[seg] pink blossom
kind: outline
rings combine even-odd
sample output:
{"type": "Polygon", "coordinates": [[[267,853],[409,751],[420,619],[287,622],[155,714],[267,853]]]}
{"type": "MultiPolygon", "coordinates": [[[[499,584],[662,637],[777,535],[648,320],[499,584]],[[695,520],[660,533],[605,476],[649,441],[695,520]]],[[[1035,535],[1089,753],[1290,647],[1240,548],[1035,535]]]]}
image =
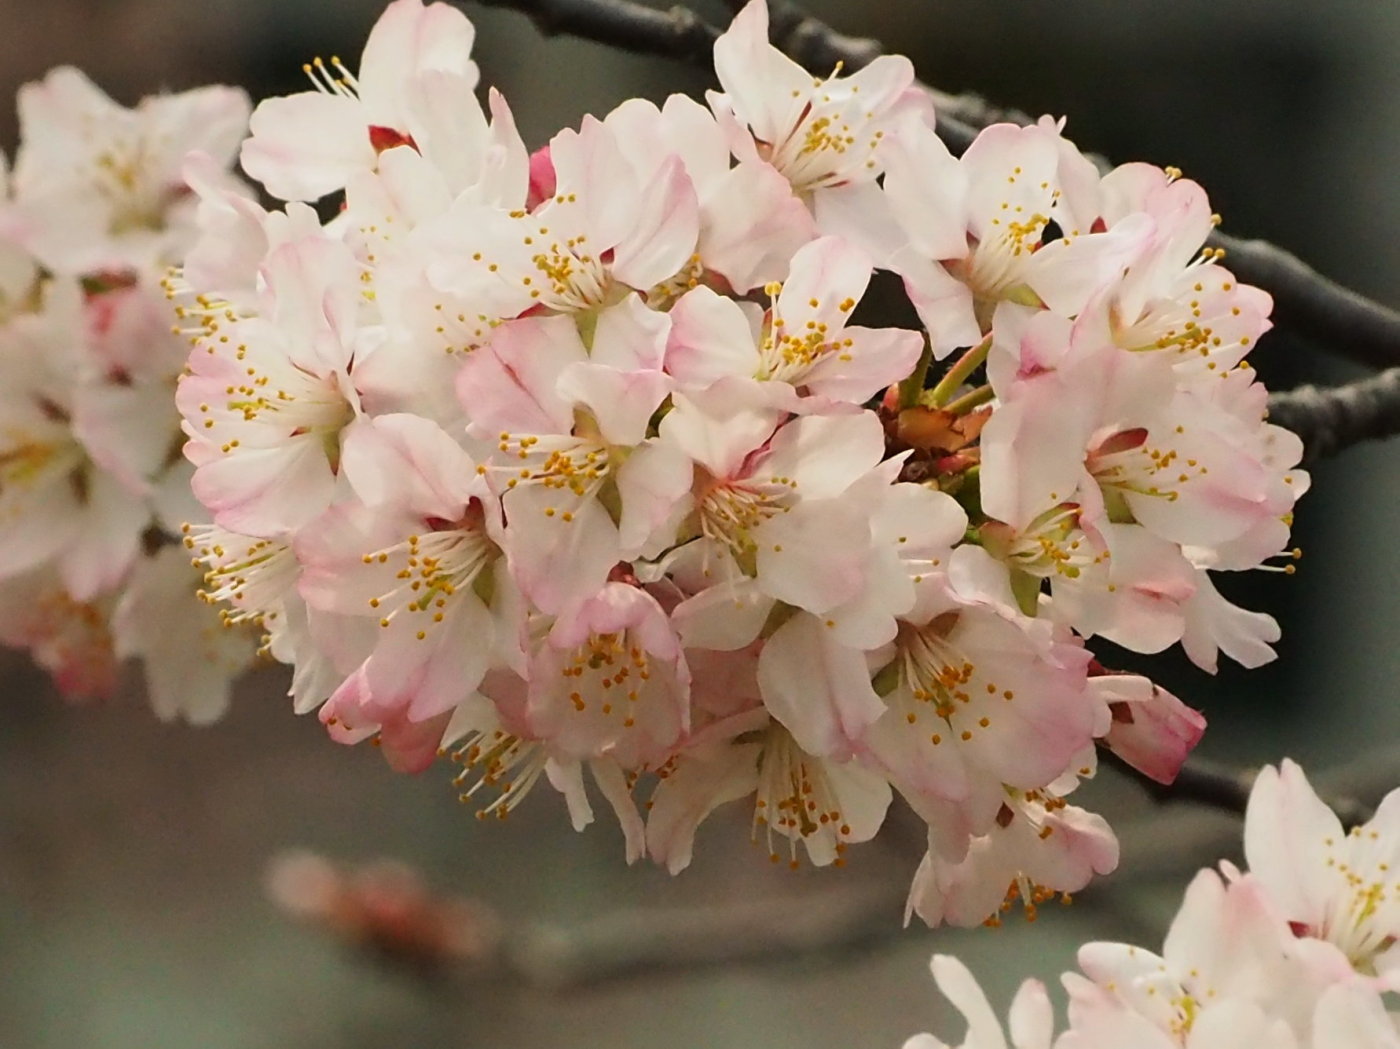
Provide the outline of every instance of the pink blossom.
{"type": "Polygon", "coordinates": [[[1347,831],[1315,793],[1299,765],[1286,759],[1279,768],[1267,765],[1257,776],[1247,807],[1244,840],[1251,875],[1299,936],[1313,937],[1334,945],[1359,973],[1378,976],[1386,988],[1400,987],[1400,954],[1394,945],[1400,936],[1400,908],[1395,903],[1393,870],[1400,864],[1400,831],[1395,823],[1400,812],[1400,793],[1389,793],[1369,822],[1347,831]]]}
{"type": "MultiPolygon", "coordinates": [[[[148,271],[176,263],[193,238],[195,203],[181,170],[184,157],[189,150],[201,150],[223,166],[231,159],[248,120],[248,97],[239,89],[214,86],[146,98],[132,111],[116,104],[80,72],[69,66],[52,70],[43,81],[22,87],[19,98],[22,145],[17,154],[12,187],[19,218],[20,241],[52,270],[70,274],[130,268],[148,271]]],[[[230,189],[235,183],[223,170],[208,175],[230,189]]]]}
{"type": "Polygon", "coordinates": [[[460,11],[446,3],[422,4],[422,0],[394,0],[376,23],[366,43],[356,76],[335,57],[327,64],[318,59],[304,67],[316,90],[263,101],[254,113],[242,155],[243,169],[283,200],[314,200],[344,186],[356,172],[373,169],[379,153],[402,145],[417,148],[428,141],[433,93],[448,91],[460,114],[476,104],[470,93],[478,78],[477,66],[469,57],[476,30],[460,11]]]}

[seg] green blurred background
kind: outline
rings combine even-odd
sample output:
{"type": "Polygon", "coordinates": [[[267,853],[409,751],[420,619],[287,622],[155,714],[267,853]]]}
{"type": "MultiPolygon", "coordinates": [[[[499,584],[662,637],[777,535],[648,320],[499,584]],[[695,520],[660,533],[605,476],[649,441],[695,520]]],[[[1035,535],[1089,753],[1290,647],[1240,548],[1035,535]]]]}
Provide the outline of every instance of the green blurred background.
{"type": "MultiPolygon", "coordinates": [[[[624,864],[619,836],[605,821],[582,836],[568,830],[561,801],[542,787],[506,825],[479,825],[458,805],[442,768],[412,779],[392,775],[370,748],[335,748],[312,720],[293,718],[276,671],[245,681],[228,720],[206,731],[156,724],[133,688],[105,708],[68,709],[21,659],[0,657],[6,716],[0,735],[0,1049],[386,1049],[403,1046],[671,1046],[675,1049],[889,1047],[921,1029],[961,1035],[924,968],[932,950],[961,954],[1003,1004],[1022,974],[1053,980],[1090,936],[1156,944],[1190,871],[1233,848],[1238,826],[1227,817],[1150,806],[1134,788],[1105,776],[1089,789],[1124,835],[1124,871],[1032,925],[1014,919],[999,931],[899,931],[901,894],[917,858],[905,837],[857,849],[846,871],[775,870],[749,841],[746,811],[722,812],[702,830],[695,867],[678,878],[624,864]],[[418,867],[436,887],[482,899],[521,937],[545,923],[587,943],[702,921],[705,907],[741,901],[795,927],[848,905],[871,912],[861,942],[774,960],[703,967],[653,965],[625,977],[549,990],[499,976],[423,980],[373,963],[284,918],[265,900],[260,881],[270,855],[297,845],[351,862],[391,855],[418,867]]],[[[1400,203],[1395,174],[1400,153],[1400,5],[1364,0],[870,0],[809,5],[845,31],[876,36],[912,55],[923,78],[948,91],[972,90],[1027,111],[1068,115],[1071,138],[1115,158],[1174,164],[1206,185],[1230,233],[1274,239],[1360,292],[1400,305],[1400,203]]],[[[1226,592],[1285,621],[1280,660],[1250,674],[1228,666],[1213,680],[1172,659],[1140,663],[1213,719],[1202,753],[1248,763],[1294,756],[1315,770],[1363,770],[1370,784],[1399,783],[1396,631],[1400,621],[1400,448],[1376,445],[1323,464],[1299,513],[1300,573],[1231,580],[1226,592]]],[[[57,63],[79,64],[121,101],[216,80],[246,85],[255,96],[304,89],[300,63],[316,54],[356,56],[381,5],[371,0],[0,0],[0,98],[57,63]]],[[[532,147],[560,127],[638,93],[654,99],[711,86],[704,72],[571,40],[543,41],[522,17],[471,6],[484,80],[504,90],[532,147]]],[[[1254,359],[1270,384],[1338,380],[1352,373],[1315,350],[1271,335],[1254,359]]],[[[3,114],[0,136],[13,149],[14,116],[3,114]]]]}

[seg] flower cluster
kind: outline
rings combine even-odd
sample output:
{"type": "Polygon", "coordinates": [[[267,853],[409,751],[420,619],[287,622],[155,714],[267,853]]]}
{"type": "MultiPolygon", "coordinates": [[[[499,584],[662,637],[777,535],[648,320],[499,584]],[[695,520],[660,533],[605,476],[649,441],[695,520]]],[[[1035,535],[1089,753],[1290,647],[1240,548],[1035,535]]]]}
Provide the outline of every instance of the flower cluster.
{"type": "Polygon", "coordinates": [[[175,541],[183,520],[200,511],[189,495],[190,468],[180,454],[182,440],[172,395],[189,346],[173,332],[160,283],[169,265],[182,260],[195,239],[197,204],[182,166],[187,151],[201,149],[206,159],[199,176],[208,186],[236,195],[240,185],[227,170],[245,133],[250,106],[242,91],[219,86],[146,99],[133,111],[119,107],[74,68],[61,68],[20,90],[21,141],[11,173],[0,158],[0,642],[27,649],[71,698],[102,698],[115,688],[120,657],[144,659],[149,694],[158,714],[206,723],[224,712],[230,679],[250,663],[257,637],[224,631],[216,613],[195,600],[198,580],[175,541]]]}
{"type": "Polygon", "coordinates": [[[261,103],[241,152],[244,171],[287,205],[268,212],[186,163],[203,231],[173,286],[194,345],[177,396],[203,517],[185,539],[230,622],[259,622],[273,656],[294,666],[293,699],[345,743],[375,737],[394,767],[417,771],[449,751],[482,815],[505,816],[542,776],[564,796],[577,827],[593,819],[585,777],[618,815],[630,856],[686,867],[698,823],[720,804],[748,797],[772,858],[828,864],[876,833],[896,790],[929,824],[929,852],[916,878],[910,907],[931,923],[988,920],[1010,894],[1033,904],[1114,867],[1118,845],[1103,820],[1064,801],[1105,744],[1153,777],[1169,782],[1204,726],[1200,716],[1144,678],[1105,670],[1084,645],[1095,634],[1144,653],[1180,643],[1197,664],[1214,670],[1218,650],[1250,666],[1272,657],[1273,619],[1231,606],[1207,573],[1252,568],[1285,551],[1293,502],[1306,486],[1297,438],[1264,422],[1265,394],[1242,360],[1268,324],[1269,297],[1235,281],[1203,243],[1215,220],[1198,185],[1142,164],[1101,175],[1052,124],[990,127],[960,159],[947,153],[906,58],[883,57],[851,76],[811,77],[769,44],[764,0],[752,0],[714,47],[721,94],[625,104],[528,152],[499,93],[478,102],[471,23],[446,4],[394,0],[373,30],[356,71],[335,57],[306,66],[315,90],[261,103]],[[865,326],[862,300],[877,270],[901,279],[924,330],[865,326]],[[324,225],[310,205],[328,198],[338,210],[324,225]]]}
{"type": "MultiPolygon", "coordinates": [[[[1280,769],[1264,768],[1251,795],[1244,834],[1248,874],[1222,862],[1223,875],[1203,869],[1189,887],[1160,954],[1118,943],[1089,943],[1078,952],[1081,971],[1061,978],[1069,997],[1069,1028],[1055,1038],[1052,1010],[1043,985],[1030,979],[1020,988],[1010,1012],[1011,1045],[1022,1049],[1076,1049],[1174,1049],[1228,1049],[1256,1045],[1290,1049],[1388,1049],[1400,1048],[1400,1030],[1381,996],[1400,989],[1396,942],[1400,934],[1400,880],[1400,791],[1390,793],[1371,822],[1347,831],[1313,791],[1298,765],[1286,760],[1280,769]]],[[[955,957],[935,956],[932,967],[937,984],[970,1023],[963,1049],[1007,1049],[1005,1034],[973,977],[955,957]]],[[[947,1049],[946,1044],[929,1034],[908,1041],[904,1049],[947,1049]]]]}

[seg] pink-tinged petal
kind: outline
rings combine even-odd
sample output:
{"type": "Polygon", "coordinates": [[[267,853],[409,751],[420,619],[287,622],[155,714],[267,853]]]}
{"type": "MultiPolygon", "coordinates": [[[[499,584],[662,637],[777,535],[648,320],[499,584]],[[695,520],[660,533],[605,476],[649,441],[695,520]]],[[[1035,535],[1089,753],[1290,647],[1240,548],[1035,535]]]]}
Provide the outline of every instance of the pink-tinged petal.
{"type": "Polygon", "coordinates": [[[939,989],[963,1016],[968,1024],[966,1043],[979,1049],[1005,1049],[1005,1039],[1001,1024],[973,975],[959,959],[950,955],[934,954],[930,967],[939,989]]]}
{"type": "Polygon", "coordinates": [[[1320,929],[1336,889],[1324,866],[1326,842],[1341,842],[1345,835],[1337,816],[1318,798],[1299,765],[1286,758],[1278,770],[1268,765],[1258,773],[1246,810],[1244,847],[1251,874],[1265,887],[1286,919],[1320,929]]]}
{"type": "Polygon", "coordinates": [[[263,184],[271,195],[286,201],[313,201],[344,186],[354,172],[373,168],[376,155],[369,138],[363,108],[353,99],[313,91],[263,100],[250,119],[250,136],[242,146],[241,163],[248,175],[263,184]]]}
{"type": "Polygon", "coordinates": [[[790,259],[798,249],[817,236],[817,224],[786,178],[766,164],[746,160],[728,171],[701,199],[699,253],[706,269],[722,275],[737,294],[746,293],[771,281],[786,279],[790,259]]]}
{"type": "Polygon", "coordinates": [[[832,501],[806,501],[765,522],[754,534],[757,551],[757,580],[764,590],[781,601],[815,613],[824,613],[856,597],[865,583],[870,546],[869,524],[860,507],[832,501]]]}
{"type": "Polygon", "coordinates": [[[74,435],[84,446],[93,460],[134,495],[142,496],[151,493],[150,479],[159,471],[169,453],[173,428],[168,421],[170,409],[170,389],[165,382],[124,386],[106,383],[81,385],[74,392],[72,419],[74,435]]]}
{"type": "Polygon", "coordinates": [[[883,426],[873,411],[863,411],[853,415],[807,416],[796,419],[779,429],[772,439],[771,452],[758,471],[767,476],[781,476],[797,481],[797,491],[805,501],[838,497],[858,478],[876,466],[883,458],[885,446],[883,426]]]}
{"type": "Polygon", "coordinates": [[[632,224],[625,237],[616,243],[612,271],[616,279],[629,286],[643,291],[679,273],[695,252],[700,230],[699,204],[694,187],[679,157],[671,157],[646,185],[640,198],[628,202],[632,224]]]}
{"type": "Polygon", "coordinates": [[[358,92],[370,125],[399,128],[403,120],[402,86],[417,73],[439,70],[459,75],[465,79],[469,88],[475,85],[479,73],[470,55],[475,35],[474,26],[461,11],[448,4],[430,3],[425,6],[420,0],[395,0],[383,12],[371,30],[362,53],[358,75],[358,92]]]}
{"type": "Polygon", "coordinates": [[[75,605],[59,579],[48,568],[5,579],[0,584],[0,643],[26,650],[35,663],[49,673],[63,698],[74,702],[110,699],[117,691],[119,671],[108,619],[96,606],[75,605]]]}
{"type": "Polygon", "coordinates": [[[1121,219],[1138,212],[1145,212],[1153,218],[1159,228],[1153,259],[1146,261],[1146,267],[1167,274],[1182,271],[1192,262],[1214,225],[1208,200],[1202,186],[1188,179],[1171,179],[1163,168],[1141,162],[1121,165],[1103,176],[1099,183],[1100,207],[1102,217],[1111,228],[1121,219]]]}
{"type": "Polygon", "coordinates": [[[150,128],[147,140],[151,152],[144,160],[153,171],[169,176],[178,172],[189,150],[199,150],[211,155],[221,167],[232,161],[246,133],[251,105],[246,93],[240,89],[215,85],[176,94],[160,95],[144,99],[138,111],[150,128]]]}
{"type": "Polygon", "coordinates": [[[484,438],[494,438],[501,432],[535,434],[570,433],[573,425],[573,403],[556,391],[558,376],[568,365],[588,359],[571,317],[526,318],[498,328],[489,345],[468,356],[457,378],[457,396],[473,421],[471,431],[484,438]]]}
{"type": "Polygon", "coordinates": [[[1027,979],[1021,986],[1013,999],[1008,1015],[1008,1030],[1014,1049],[1050,1049],[1054,1026],[1053,1008],[1044,985],[1039,980],[1027,979]]]}
{"type": "Polygon", "coordinates": [[[982,340],[982,331],[975,312],[973,294],[968,285],[952,276],[939,264],[907,250],[899,250],[888,265],[903,278],[905,289],[930,337],[934,358],[940,360],[959,347],[971,347],[982,340]]]}
{"type": "Polygon", "coordinates": [[[360,293],[356,286],[361,267],[344,244],[319,236],[300,239],[277,247],[268,256],[260,271],[273,300],[269,317],[295,365],[317,374],[348,371],[358,324],[360,293]]]}
{"type": "Polygon", "coordinates": [[[221,621],[217,610],[197,598],[201,574],[191,569],[188,556],[181,548],[167,546],[153,557],[139,562],[113,616],[112,627],[118,656],[141,658],[151,706],[162,721],[179,719],[195,725],[206,725],[218,720],[227,710],[233,680],[251,666],[258,643],[251,633],[228,629],[221,621]]]}
{"type": "Polygon", "coordinates": [[[908,377],[918,361],[924,345],[921,333],[899,329],[871,329],[860,327],[847,327],[843,337],[851,343],[841,354],[830,354],[819,360],[806,377],[805,384],[813,394],[853,404],[863,404],[887,387],[908,377]]]}
{"type": "Polygon", "coordinates": [[[759,590],[754,581],[745,579],[740,583],[715,585],[683,601],[672,613],[673,622],[686,648],[726,651],[735,651],[750,644],[758,637],[774,606],[774,599],[759,590]]]}
{"type": "Polygon", "coordinates": [[[624,371],[586,361],[568,365],[559,374],[555,389],[559,397],[567,402],[587,409],[596,421],[603,438],[609,444],[626,447],[636,445],[645,439],[651,417],[670,391],[673,383],[670,377],[659,371],[624,371]]]}
{"type": "MultiPolygon", "coordinates": [[[[1005,565],[996,559],[984,548],[969,544],[959,544],[944,561],[950,591],[959,599],[986,605],[996,609],[1005,619],[1015,622],[1022,614],[1010,585],[1010,578],[1005,565]]],[[[947,598],[939,593],[937,588],[922,588],[918,603],[920,620],[938,613],[924,605],[936,607],[940,611],[947,598]]]]}
{"type": "Polygon", "coordinates": [[[613,582],[562,612],[545,638],[531,645],[528,705],[532,730],[546,739],[555,750],[584,760],[608,757],[630,770],[664,765],[689,727],[689,672],[667,616],[652,597],[634,585],[613,582]]]}
{"type": "Polygon", "coordinates": [[[623,771],[616,762],[604,758],[589,762],[589,766],[600,791],[613,809],[624,834],[627,864],[633,864],[646,853],[646,829],[626,781],[623,771]]]}
{"type": "Polygon", "coordinates": [[[936,730],[943,722],[918,709],[922,704],[912,701],[907,689],[898,689],[885,697],[888,709],[868,731],[864,743],[869,752],[887,772],[895,786],[936,833],[947,833],[953,838],[972,831],[972,821],[959,812],[939,820],[942,810],[965,805],[976,787],[963,750],[952,743],[952,734],[935,745],[927,726],[931,723],[936,730]],[[912,723],[907,720],[910,713],[920,720],[912,723]]]}
{"type": "Polygon", "coordinates": [[[968,522],[966,513],[956,500],[947,494],[913,483],[898,483],[890,486],[883,494],[880,507],[872,521],[873,532],[877,542],[894,543],[902,559],[918,561],[946,557],[951,548],[963,539],[968,522]]]}
{"type": "Polygon", "coordinates": [[[1119,844],[1108,823],[1100,816],[1074,806],[1068,806],[1046,816],[1045,825],[1053,830],[1043,840],[1046,844],[1034,851],[1024,871],[1035,882],[1053,887],[1062,892],[1075,892],[1085,887],[1094,876],[1111,873],[1119,863],[1119,844]]]}
{"type": "Polygon", "coordinates": [[[1122,280],[1124,272],[1143,251],[1156,227],[1146,215],[1136,215],[1124,220],[1105,233],[1051,241],[1035,252],[1024,270],[1024,280],[1051,310],[1062,316],[1074,316],[1081,312],[1094,294],[1122,280]]]}
{"type": "Polygon", "coordinates": [[[931,128],[933,124],[933,109],[925,91],[914,85],[915,71],[912,62],[904,55],[883,55],[835,84],[844,95],[859,96],[860,109],[870,111],[890,110],[903,121],[924,123],[931,128]]]}
{"type": "Polygon", "coordinates": [[[716,478],[729,478],[738,474],[745,459],[769,439],[782,416],[751,389],[744,388],[736,390],[718,382],[707,391],[674,396],[672,409],[660,423],[662,440],[677,447],[716,478]]]}
{"type": "Polygon", "coordinates": [[[872,270],[871,258],[865,251],[837,237],[823,237],[806,245],[793,257],[789,274],[775,304],[775,312],[795,330],[803,330],[808,321],[827,324],[832,329],[844,328],[852,303],[860,301],[868,286],[872,270]]]}
{"type": "Polygon", "coordinates": [[[455,708],[477,688],[491,663],[492,620],[489,612],[474,595],[465,595],[451,602],[442,621],[422,616],[422,624],[410,615],[399,614],[382,633],[364,668],[366,693],[361,702],[366,713],[385,721],[402,714],[412,721],[425,721],[455,708]]]}
{"type": "MultiPolygon", "coordinates": [[[[689,96],[677,93],[669,96],[660,110],[659,135],[663,137],[668,151],[681,157],[690,176],[702,198],[708,196],[714,186],[730,169],[730,157],[726,140],[713,115],[704,105],[689,96]]],[[[633,139],[653,149],[655,138],[633,139]]],[[[625,103],[618,109],[626,109],[630,103],[625,103]]],[[[619,134],[619,141],[625,141],[625,137],[619,134]]]]}
{"type": "MultiPolygon", "coordinates": [[[[346,188],[347,211],[361,228],[374,227],[378,229],[413,229],[446,213],[452,205],[452,195],[438,168],[415,149],[397,146],[380,154],[376,171],[359,171],[348,180],[346,188]]],[[[379,236],[361,233],[364,240],[375,247],[365,249],[372,252],[383,242],[379,236]]]]}
{"type": "Polygon", "coordinates": [[[490,142],[477,191],[481,200],[499,207],[514,210],[524,206],[532,183],[532,164],[530,156],[516,126],[512,112],[503,96],[493,86],[488,93],[488,108],[491,115],[490,142]]]}
{"type": "MultiPolygon", "coordinates": [[[[1150,653],[1161,651],[1180,639],[1186,627],[1182,605],[1195,594],[1198,573],[1181,554],[1180,548],[1134,525],[1115,525],[1103,521],[1097,528],[1108,544],[1109,567],[1102,591],[1096,594],[1102,618],[1093,623],[1092,631],[1136,652],[1150,653]]],[[[1057,604],[1064,589],[1056,582],[1055,592],[1057,604]]],[[[1096,584],[1085,582],[1085,590],[1096,584]]]]}
{"type": "Polygon", "coordinates": [[[197,223],[203,235],[185,255],[182,274],[192,287],[212,290],[225,294],[248,283],[269,247],[264,227],[268,214],[254,201],[226,187],[227,176],[221,165],[205,152],[192,152],[186,157],[181,173],[182,179],[199,198],[197,223]]]}
{"type": "Polygon", "coordinates": [[[108,124],[120,126],[131,119],[131,114],[119,106],[83,73],[73,66],[61,66],[50,71],[42,81],[27,83],[20,88],[17,99],[23,148],[17,153],[11,186],[16,196],[22,197],[41,191],[46,181],[54,178],[55,162],[65,159],[64,153],[70,149],[73,135],[69,129],[88,127],[101,128],[108,124]]]}
{"type": "Polygon", "coordinates": [[[811,92],[812,82],[810,75],[771,45],[768,38],[769,19],[765,0],[752,0],[735,17],[726,32],[715,42],[714,55],[716,73],[736,112],[752,129],[753,136],[761,142],[775,143],[793,127],[811,92]]]}
{"type": "Polygon", "coordinates": [[[850,756],[853,745],[886,709],[884,704],[873,690],[863,652],[834,644],[827,628],[819,618],[799,613],[777,630],[765,643],[759,658],[758,678],[766,708],[791,732],[798,745],[810,754],[842,760],[850,756]]]}
{"type": "Polygon", "coordinates": [[[1400,1049],[1400,1037],[1380,995],[1362,984],[1336,984],[1323,992],[1313,1017],[1313,1036],[1312,1049],[1400,1049]]]}
{"type": "Polygon", "coordinates": [[[1067,413],[1063,400],[1054,396],[1058,391],[1050,386],[1043,396],[1029,396],[997,407],[982,432],[982,500],[987,514],[1021,531],[1038,515],[1061,502],[1072,501],[1084,475],[1083,467],[1088,420],[1083,412],[1067,413]]]}
{"type": "Polygon", "coordinates": [[[367,425],[352,428],[343,445],[341,467],[354,492],[369,506],[388,503],[409,509],[424,518],[435,517],[450,521],[458,519],[469,498],[477,475],[475,464],[462,447],[432,421],[408,414],[390,414],[370,419],[367,425]]]}
{"type": "Polygon", "coordinates": [[[757,764],[760,745],[755,743],[725,743],[703,749],[685,752],[665,778],[660,781],[651,800],[646,823],[647,853],[654,861],[665,865],[669,873],[676,874],[690,865],[692,856],[694,837],[699,824],[717,807],[753,793],[758,783],[757,764]]]}
{"type": "Polygon", "coordinates": [[[1215,588],[1207,573],[1199,572],[1197,579],[1197,592],[1185,603],[1186,627],[1181,643],[1191,661],[1204,670],[1214,673],[1217,666],[1217,653],[1222,651],[1243,666],[1253,669],[1277,658],[1270,644],[1279,640],[1282,632],[1273,616],[1243,609],[1227,601],[1215,588]]]}
{"type": "Polygon", "coordinates": [[[741,304],[704,286],[686,292],[670,310],[671,327],[666,354],[666,371],[677,379],[683,387],[704,389],[725,376],[754,376],[759,368],[758,333],[754,318],[746,312],[741,304]]]}
{"type": "Polygon", "coordinates": [[[80,525],[61,555],[59,570],[72,597],[79,601],[86,601],[117,586],[141,551],[141,534],[149,524],[150,512],[144,500],[132,494],[113,478],[99,471],[92,471],[78,521],[80,525]]]}
{"type": "Polygon", "coordinates": [[[908,237],[890,200],[875,181],[849,183],[815,190],[812,194],[812,212],[820,235],[837,237],[857,247],[868,255],[875,266],[882,269],[891,268],[893,261],[908,244],[908,237]]]}
{"type": "Polygon", "coordinates": [[[573,760],[563,760],[552,757],[546,763],[546,776],[553,787],[564,797],[572,826],[575,831],[581,832],[594,821],[594,815],[583,780],[583,762],[573,760]]]}
{"type": "Polygon", "coordinates": [[[629,294],[619,303],[602,311],[598,317],[590,352],[591,362],[619,370],[661,370],[666,357],[668,340],[674,321],[671,315],[647,307],[639,295],[629,294]]]}
{"type": "Polygon", "coordinates": [[[282,446],[247,450],[199,465],[192,481],[192,488],[199,501],[210,510],[219,526],[256,536],[274,536],[301,528],[330,504],[337,484],[321,442],[314,434],[290,440],[282,446]]]}
{"type": "Polygon", "coordinates": [[[451,712],[444,712],[436,717],[421,721],[413,721],[404,716],[380,725],[379,733],[380,749],[386,761],[393,770],[400,773],[415,774],[426,770],[437,757],[445,731],[450,721],[451,712]]]}
{"type": "MultiPolygon", "coordinates": [[[[396,153],[418,155],[425,160],[452,196],[474,187],[480,180],[488,148],[489,130],[485,114],[474,92],[475,76],[465,77],[455,71],[427,70],[401,77],[400,91],[404,114],[396,118],[370,120],[374,126],[391,128],[409,137],[407,142],[380,151],[379,166],[396,153]]],[[[523,160],[524,147],[522,142],[520,149],[523,160]]]]}
{"type": "MultiPolygon", "coordinates": [[[[670,153],[679,153],[668,139],[660,108],[649,99],[629,98],[614,108],[603,118],[602,124],[639,174],[658,168],[670,153]]],[[[718,161],[724,169],[728,167],[727,150],[712,159],[712,163],[718,161]]],[[[699,107],[699,103],[686,99],[692,106],[699,107]]],[[[709,113],[700,107],[701,112],[708,118],[709,113]]],[[[713,131],[713,118],[708,121],[713,131]]]]}
{"type": "Polygon", "coordinates": [[[635,450],[616,472],[615,482],[623,505],[618,531],[621,556],[626,560],[640,555],[658,541],[663,548],[675,542],[677,514],[689,510],[693,467],[691,461],[677,449],[657,441],[650,441],[635,450]],[[662,527],[669,522],[673,525],[668,530],[662,527]]]}
{"type": "MultiPolygon", "coordinates": [[[[296,561],[303,567],[297,581],[298,592],[308,605],[320,611],[362,616],[371,614],[370,600],[398,588],[397,574],[402,565],[372,558],[364,562],[365,554],[392,546],[421,524],[421,520],[401,507],[383,506],[371,508],[353,501],[343,501],[331,507],[297,532],[293,544],[296,561]]],[[[362,656],[351,665],[359,665],[362,656]]]]}
{"type": "Polygon", "coordinates": [[[881,150],[885,165],[884,191],[906,234],[910,247],[925,259],[939,261],[964,258],[968,252],[966,206],[968,174],[930,127],[920,123],[901,126],[881,150]]]}
{"type": "Polygon", "coordinates": [[[505,496],[504,505],[507,525],[506,548],[513,573],[523,592],[544,612],[557,613],[597,592],[619,559],[618,530],[605,509],[595,500],[582,501],[572,512],[572,520],[564,520],[558,509],[558,495],[553,490],[532,485],[515,488],[505,496]]]}
{"type": "Polygon", "coordinates": [[[1250,876],[1227,883],[1214,870],[1201,870],[1189,885],[1165,939],[1162,953],[1171,976],[1198,983],[1202,987],[1228,987],[1236,993],[1258,999],[1275,993],[1284,980],[1280,968],[1287,953],[1289,933],[1280,914],[1256,878],[1250,876]],[[1259,963],[1266,958],[1274,969],[1273,973],[1259,963]]]}
{"type": "Polygon", "coordinates": [[[967,209],[970,233],[979,240],[1001,236],[993,220],[1002,221],[1003,203],[1012,214],[1018,205],[1029,215],[1047,212],[1054,186],[1058,183],[1059,135],[1039,126],[1021,127],[1010,124],[997,124],[986,127],[964,153],[961,162],[967,177],[967,209]]]}
{"type": "Polygon", "coordinates": [[[636,226],[636,208],[642,189],[638,176],[610,129],[591,115],[584,117],[578,130],[564,129],[550,141],[550,156],[557,179],[556,195],[576,195],[583,227],[596,250],[615,248],[636,226]]]}
{"type": "Polygon", "coordinates": [[[1169,785],[1174,781],[1183,763],[1204,733],[1206,721],[1203,715],[1156,685],[1152,685],[1149,698],[1142,702],[1122,703],[1114,707],[1112,725],[1105,739],[1109,749],[1133,767],[1155,781],[1169,785]]]}
{"type": "Polygon", "coordinates": [[[529,179],[526,208],[532,211],[542,203],[556,196],[557,179],[549,145],[547,144],[529,155],[529,179]]]}

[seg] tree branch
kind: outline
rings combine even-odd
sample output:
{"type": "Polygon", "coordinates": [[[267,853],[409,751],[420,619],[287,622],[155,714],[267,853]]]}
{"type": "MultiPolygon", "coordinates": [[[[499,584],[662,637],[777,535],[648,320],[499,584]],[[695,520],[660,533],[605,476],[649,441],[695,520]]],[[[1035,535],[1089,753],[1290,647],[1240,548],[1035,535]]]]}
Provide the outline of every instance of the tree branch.
{"type": "Polygon", "coordinates": [[[548,926],[527,926],[506,949],[505,963],[524,983],[551,988],[596,984],[610,980],[738,963],[786,961],[823,952],[834,956],[890,938],[902,929],[899,917],[908,892],[905,869],[898,878],[865,880],[785,899],[734,899],[717,905],[631,911],[609,915],[572,929],[548,926]]]}
{"type": "MultiPolygon", "coordinates": [[[[1274,318],[1279,327],[1296,332],[1337,355],[1376,369],[1400,365],[1400,312],[1351,291],[1316,272],[1296,256],[1266,241],[1235,238],[1216,232],[1208,243],[1227,252],[1230,270],[1242,280],[1270,291],[1275,300],[1274,318]]],[[[721,31],[681,4],[662,11],[631,0],[478,0],[486,6],[513,9],[529,15],[545,33],[568,33],[636,52],[657,54],[709,65],[711,45],[721,31]]],[[[788,0],[769,0],[772,43],[799,63],[817,73],[827,73],[840,62],[849,70],[860,69],[884,52],[878,40],[841,34],[788,0]]],[[[1015,110],[998,108],[973,94],[951,95],[926,86],[938,112],[938,132],[954,153],[965,151],[981,128],[995,122],[1032,123],[1031,116],[1015,110]]],[[[1103,168],[1109,163],[1101,157],[1090,157],[1103,168]]]]}
{"type": "MultiPolygon", "coordinates": [[[[1149,779],[1111,753],[1103,753],[1107,762],[1137,781],[1154,799],[1162,803],[1189,802],[1243,815],[1258,769],[1237,768],[1197,757],[1191,758],[1181,769],[1175,781],[1168,786],[1149,779]]],[[[1375,812],[1371,807],[1351,796],[1342,794],[1332,795],[1320,793],[1323,801],[1335,812],[1346,829],[1368,822],[1375,812]]]]}
{"type": "Polygon", "coordinates": [[[514,10],[527,15],[543,35],[568,34],[637,53],[661,55],[704,65],[710,64],[713,45],[721,31],[688,8],[679,4],[663,11],[631,0],[477,0],[482,6],[514,10]]]}
{"type": "Polygon", "coordinates": [[[1305,450],[1304,461],[1308,462],[1329,456],[1362,441],[1382,439],[1400,434],[1400,368],[1393,368],[1378,375],[1337,387],[1324,389],[1309,385],[1271,395],[1269,402],[1269,420],[1293,431],[1302,438],[1305,450]]]}

